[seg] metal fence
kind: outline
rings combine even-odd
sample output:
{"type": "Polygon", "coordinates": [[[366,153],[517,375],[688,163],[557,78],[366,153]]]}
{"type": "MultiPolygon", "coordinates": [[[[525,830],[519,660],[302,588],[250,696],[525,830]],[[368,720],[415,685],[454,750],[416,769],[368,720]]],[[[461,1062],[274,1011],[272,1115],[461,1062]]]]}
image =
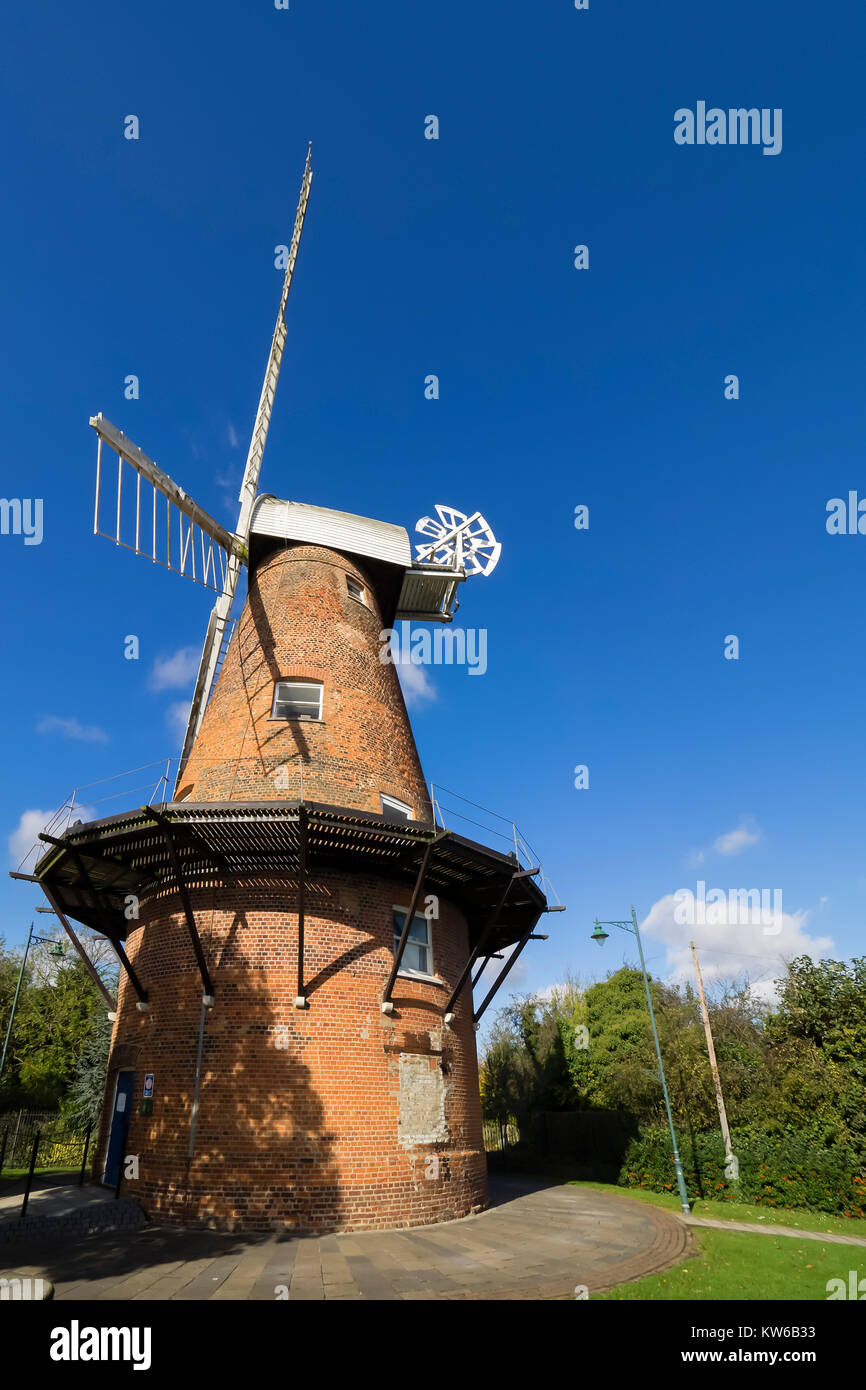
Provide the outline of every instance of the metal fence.
{"type": "Polygon", "coordinates": [[[52,1111],[19,1111],[0,1115],[0,1171],[29,1168],[35,1151],[34,1167],[42,1169],[61,1169],[78,1168],[82,1162],[89,1133],[88,1126],[74,1123],[52,1111]]]}
{"type": "Polygon", "coordinates": [[[520,1134],[516,1123],[512,1119],[505,1123],[494,1119],[483,1121],[484,1148],[486,1152],[503,1152],[517,1145],[520,1140],[520,1134]]]}
{"type": "Polygon", "coordinates": [[[11,1168],[24,1166],[29,1160],[29,1154],[35,1132],[41,1128],[47,1129],[58,1120],[57,1112],[51,1111],[21,1110],[0,1115],[0,1145],[3,1145],[5,1136],[5,1152],[2,1167],[11,1168]]]}
{"type": "Polygon", "coordinates": [[[48,1170],[77,1171],[79,1185],[83,1185],[86,1179],[87,1162],[93,1131],[92,1123],[82,1127],[52,1112],[22,1111],[0,1117],[0,1178],[5,1171],[8,1180],[14,1183],[21,1180],[21,1169],[26,1172],[20,1216],[25,1217],[35,1172],[48,1170]]]}
{"type": "Polygon", "coordinates": [[[566,1166],[574,1171],[575,1176],[613,1182],[617,1179],[629,1141],[635,1133],[633,1118],[623,1112],[600,1110],[539,1112],[524,1120],[521,1127],[512,1118],[507,1124],[494,1120],[484,1120],[484,1148],[491,1159],[498,1155],[499,1166],[566,1166]]]}

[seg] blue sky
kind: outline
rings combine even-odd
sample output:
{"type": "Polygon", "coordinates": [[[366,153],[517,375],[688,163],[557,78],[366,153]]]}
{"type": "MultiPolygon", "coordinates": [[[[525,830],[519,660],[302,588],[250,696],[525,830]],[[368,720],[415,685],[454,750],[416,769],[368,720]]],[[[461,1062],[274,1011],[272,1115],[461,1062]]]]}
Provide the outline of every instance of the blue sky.
{"type": "MultiPolygon", "coordinates": [[[[434,667],[412,717],[427,777],[518,821],[569,911],[547,919],[550,941],[533,945],[515,976],[522,991],[610,968],[635,954],[616,932],[602,954],[587,940],[594,916],[647,919],[650,968],[677,974],[693,934],[709,974],[773,975],[783,954],[863,951],[863,537],[826,534],[826,501],[865,487],[862,134],[864,16],[852,3],[824,20],[812,4],[735,2],[719,10],[594,0],[580,13],[567,1],[433,6],[239,2],[70,7],[53,1],[4,16],[2,266],[3,496],[45,499],[42,545],[0,535],[5,601],[3,822],[11,840],[78,786],[178,753],[176,706],[190,695],[182,652],[201,643],[212,596],[91,535],[95,441],[87,417],[101,410],[229,526],[281,286],[273,248],[289,238],[307,141],[312,139],[315,180],[288,316],[289,336],[261,482],[264,491],[412,526],[438,502],[485,512],[504,548],[496,573],[467,584],[459,621],[488,630],[488,672],[434,667]],[[784,148],[676,145],[673,112],[698,104],[783,110],[784,148]],[[785,917],[768,932],[753,923],[687,928],[673,923],[672,895],[704,879],[708,888],[781,890],[785,917]],[[124,661],[123,638],[139,635],[141,660],[124,661]],[[123,400],[126,374],[140,376],[141,399],[123,400]],[[128,113],[140,117],[140,140],[122,138],[128,113]],[[740,637],[740,660],[723,659],[726,635],[740,637]],[[440,376],[440,400],[424,400],[427,374],[440,376]],[[573,528],[575,505],[590,507],[589,530],[573,528]],[[589,246],[589,270],[574,269],[575,244],[589,246]],[[439,116],[439,141],[423,138],[426,115],[439,116]],[[740,399],[724,399],[727,374],[739,376],[740,399]],[[575,765],[589,767],[589,789],[574,789],[575,765]]],[[[7,879],[0,886],[0,931],[21,942],[39,893],[7,879]]]]}

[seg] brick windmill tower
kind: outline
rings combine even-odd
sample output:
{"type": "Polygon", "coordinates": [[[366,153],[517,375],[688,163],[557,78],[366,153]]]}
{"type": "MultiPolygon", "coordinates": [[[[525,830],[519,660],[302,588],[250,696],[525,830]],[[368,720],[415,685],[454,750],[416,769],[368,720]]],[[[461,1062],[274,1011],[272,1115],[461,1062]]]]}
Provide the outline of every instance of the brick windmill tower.
{"type": "Polygon", "coordinates": [[[396,672],[383,637],[396,620],[450,622],[460,582],[493,569],[500,550],[483,517],[440,508],[417,527],[428,539],[415,556],[402,526],[258,494],[258,479],[286,333],[284,316],[312,179],[308,155],[274,336],[242,487],[238,529],[229,534],[101,414],[91,421],[99,438],[95,528],[98,532],[104,444],[117,454],[116,528],[110,538],[214,588],[218,596],[209,622],[173,797],[123,815],[74,826],[50,844],[34,871],[56,911],[106,934],[123,964],[95,1176],[123,1186],[156,1221],[247,1229],[344,1229],[419,1224],[463,1216],[486,1205],[486,1179],[474,1027],[548,907],[534,866],[444,829],[434,816],[396,672]],[[505,958],[499,978],[476,1009],[471,989],[488,960],[505,958]],[[237,622],[230,617],[241,569],[249,587],[237,622]],[[133,497],[134,541],[125,539],[122,498],[133,497]],[[132,466],[135,482],[123,492],[124,470],[132,466]]]}

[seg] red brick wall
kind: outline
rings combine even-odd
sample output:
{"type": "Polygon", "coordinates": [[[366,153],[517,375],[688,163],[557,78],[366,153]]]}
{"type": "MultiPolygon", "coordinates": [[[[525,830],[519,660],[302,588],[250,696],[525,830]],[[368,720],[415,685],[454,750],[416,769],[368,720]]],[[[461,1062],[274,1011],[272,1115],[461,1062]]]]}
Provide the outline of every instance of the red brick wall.
{"type": "Polygon", "coordinates": [[[486,1178],[470,988],[463,989],[452,1026],[445,1027],[441,1012],[468,950],[466,922],[458,909],[442,901],[433,929],[434,970],[442,985],[397,977],[392,1017],[381,1014],[381,992],[392,962],[392,906],[406,906],[410,890],[374,877],[327,874],[308,882],[305,921],[305,981],[310,1007],[296,1010],[297,922],[294,885],[287,881],[193,890],[193,906],[215,990],[215,1007],[207,1016],[193,1163],[187,1162],[202,988],[179,901],[145,902],[126,949],[151,998],[150,1012],[139,1013],[128,981],[121,984],[98,1166],[104,1158],[117,1067],[134,1066],[136,1083],[126,1152],[139,1158],[139,1178],[123,1186],[155,1220],[243,1229],[355,1229],[421,1224],[461,1216],[486,1204],[486,1178]],[[145,1072],[155,1073],[153,1114],[138,1115],[145,1072]]]}
{"type": "MultiPolygon", "coordinates": [[[[391,1016],[381,1014],[382,990],[393,960],[392,905],[407,905],[410,889],[376,877],[329,873],[308,882],[305,919],[305,1009],[297,1010],[297,884],[258,875],[254,881],[190,890],[217,1001],[206,1022],[195,1151],[188,1159],[202,988],[179,901],[161,895],[143,903],[126,945],[132,964],[149,993],[150,1009],[141,1014],[129,983],[122,982],[96,1168],[101,1176],[118,1069],[135,1068],[135,1090],[126,1153],[138,1158],[139,1175],[124,1186],[156,1220],[249,1229],[346,1229],[418,1224],[461,1216],[487,1203],[471,990],[464,989],[451,1027],[443,1025],[443,1008],[468,954],[466,921],[455,907],[443,901],[433,927],[435,983],[398,978],[391,1016]],[[153,1114],[138,1115],[144,1075],[155,1073],[153,1114]]],[[[375,594],[362,568],[337,552],[314,546],[288,546],[259,564],[177,796],[188,801],[307,799],[381,814],[381,792],[411,805],[418,820],[433,820],[396,670],[379,659],[382,621],[375,594]],[[323,681],[322,722],[272,720],[274,682],[294,678],[323,681]],[[348,596],[347,574],[364,584],[368,607],[348,596]]]]}
{"type": "Polygon", "coordinates": [[[229,648],[177,796],[195,801],[304,799],[381,813],[381,792],[411,806],[417,820],[433,820],[426,788],[395,667],[379,660],[382,621],[374,591],[361,567],[338,552],[315,546],[291,546],[270,555],[250,578],[249,595],[229,648]],[[295,677],[324,683],[322,722],[272,720],[274,682],[295,677]],[[368,607],[348,595],[346,577],[351,574],[365,586],[368,607]]]}

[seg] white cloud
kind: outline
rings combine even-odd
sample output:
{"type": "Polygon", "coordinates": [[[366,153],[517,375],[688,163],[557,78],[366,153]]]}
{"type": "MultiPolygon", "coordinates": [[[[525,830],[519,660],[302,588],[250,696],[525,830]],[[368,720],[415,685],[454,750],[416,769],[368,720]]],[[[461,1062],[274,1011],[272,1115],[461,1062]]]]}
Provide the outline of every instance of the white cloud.
{"type": "Polygon", "coordinates": [[[179,649],[170,656],[157,659],[150,675],[148,683],[151,690],[159,692],[168,689],[179,689],[189,686],[194,680],[197,673],[201,654],[199,647],[188,646],[179,649]]]}
{"type": "Polygon", "coordinates": [[[173,734],[180,738],[184,736],[188,720],[191,701],[175,701],[169,706],[166,712],[166,723],[173,734]]]}
{"type": "MultiPolygon", "coordinates": [[[[15,828],[7,839],[10,862],[17,868],[29,860],[31,866],[49,848],[46,844],[38,840],[39,833],[43,831],[53,834],[59,838],[67,828],[67,824],[77,820],[86,821],[96,818],[95,808],[84,805],[76,805],[70,813],[66,807],[62,815],[56,810],[29,809],[23,812],[15,828]]],[[[22,871],[29,872],[26,866],[22,871]]]]}
{"type": "Polygon", "coordinates": [[[407,661],[401,661],[395,663],[407,706],[411,708],[419,706],[437,699],[437,692],[430,680],[424,667],[407,661]]]}
{"type": "Polygon", "coordinates": [[[761,839],[761,829],[754,823],[744,819],[739,827],[720,836],[714,841],[713,847],[717,852],[727,856],[737,855],[744,849],[756,844],[761,839]]]}
{"type": "Polygon", "coordinates": [[[705,863],[708,854],[717,853],[728,857],[737,855],[760,841],[762,834],[761,829],[752,816],[744,816],[736,828],[716,837],[711,847],[704,849],[694,849],[688,854],[686,862],[692,867],[699,867],[705,863]]]}
{"type": "Polygon", "coordinates": [[[568,987],[562,983],[554,983],[536,991],[534,997],[540,1000],[548,1003],[553,1001],[555,997],[561,997],[568,987]]]}
{"type": "Polygon", "coordinates": [[[683,908],[691,905],[679,894],[668,894],[655,903],[640,926],[647,947],[650,940],[665,947],[665,968],[652,967],[654,974],[665,974],[670,980],[694,982],[694,965],[689,943],[694,940],[699,956],[702,976],[707,984],[717,979],[729,980],[746,976],[755,981],[754,991],[759,997],[770,998],[774,995],[774,979],[784,976],[786,961],[803,954],[818,957],[828,954],[834,945],[831,937],[808,935],[809,911],[786,912],[781,909],[781,892],[776,896],[767,892],[766,909],[762,911],[755,900],[747,906],[742,898],[734,896],[743,890],[725,889],[725,902],[709,900],[705,908],[703,921],[697,911],[685,921],[683,908]]]}
{"type": "Polygon", "coordinates": [[[232,423],[229,421],[227,428],[227,437],[229,445],[232,449],[237,449],[240,444],[240,439],[232,423]]]}
{"type": "Polygon", "coordinates": [[[9,860],[16,866],[23,862],[35,845],[39,832],[44,830],[57,812],[32,809],[23,812],[16,827],[8,839],[9,860]]]}
{"type": "Polygon", "coordinates": [[[66,739],[89,742],[100,742],[105,743],[110,741],[110,736],[105,730],[97,726],[83,725],[76,717],[65,717],[48,715],[41,718],[37,724],[36,731],[41,734],[50,734],[57,733],[66,739]]]}

